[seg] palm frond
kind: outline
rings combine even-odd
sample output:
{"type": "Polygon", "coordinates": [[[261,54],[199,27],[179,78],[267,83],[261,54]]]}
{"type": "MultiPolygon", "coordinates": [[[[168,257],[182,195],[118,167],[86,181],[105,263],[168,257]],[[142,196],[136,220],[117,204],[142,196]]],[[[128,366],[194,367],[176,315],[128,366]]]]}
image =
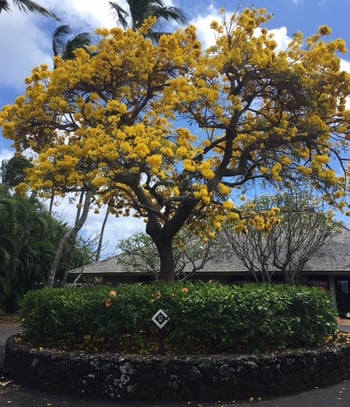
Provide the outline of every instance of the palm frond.
{"type": "Polygon", "coordinates": [[[67,41],[65,48],[65,50],[62,56],[65,59],[72,59],[76,58],[74,53],[77,49],[81,48],[85,48],[86,49],[91,43],[91,37],[90,33],[86,32],[77,35],[71,40],[67,41]]]}
{"type": "Polygon", "coordinates": [[[74,51],[80,48],[87,48],[91,43],[91,37],[90,33],[86,32],[80,33],[71,39],[66,40],[66,37],[72,33],[71,27],[68,25],[62,25],[57,27],[53,35],[52,46],[54,57],[60,55],[64,59],[68,60],[70,59],[74,59],[75,56],[74,51]]]}
{"type": "Polygon", "coordinates": [[[7,12],[10,11],[10,6],[8,1],[6,0],[0,0],[0,14],[2,10],[3,12],[3,10],[7,12]]]}
{"type": "Polygon", "coordinates": [[[153,15],[157,17],[159,19],[163,19],[167,21],[172,20],[177,21],[175,22],[180,23],[184,24],[188,21],[184,13],[181,9],[174,7],[166,7],[152,6],[149,10],[149,16],[153,15]]]}
{"type": "Polygon", "coordinates": [[[54,56],[62,55],[64,51],[66,42],[65,39],[67,35],[71,34],[71,29],[70,25],[60,25],[60,26],[56,28],[53,34],[52,44],[52,48],[54,56]]]}
{"type": "Polygon", "coordinates": [[[45,16],[54,18],[58,21],[60,21],[56,14],[49,10],[43,7],[39,4],[31,0],[13,0],[14,5],[21,11],[24,12],[35,12],[45,16]]]}
{"type": "Polygon", "coordinates": [[[118,21],[125,30],[128,26],[128,22],[127,20],[128,14],[128,12],[126,11],[115,2],[108,1],[113,13],[118,21]]]}

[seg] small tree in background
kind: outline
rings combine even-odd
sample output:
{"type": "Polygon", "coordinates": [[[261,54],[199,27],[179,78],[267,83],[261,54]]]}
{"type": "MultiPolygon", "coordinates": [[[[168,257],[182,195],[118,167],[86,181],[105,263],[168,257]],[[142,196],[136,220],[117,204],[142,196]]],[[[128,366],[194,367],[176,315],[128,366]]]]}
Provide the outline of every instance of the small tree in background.
{"type": "Polygon", "coordinates": [[[116,259],[117,263],[121,265],[131,272],[136,271],[145,272],[154,274],[155,280],[157,279],[157,271],[159,268],[159,256],[157,256],[157,250],[151,238],[144,233],[136,233],[128,238],[119,241],[117,248],[122,252],[116,259]]]}
{"type": "Polygon", "coordinates": [[[267,231],[256,228],[255,223],[247,221],[244,229],[237,231],[231,227],[225,227],[223,235],[233,252],[252,274],[255,280],[271,283],[273,274],[277,271],[282,272],[285,281],[289,283],[297,283],[305,265],[315,254],[330,236],[341,232],[342,228],[341,223],[334,220],[334,213],[326,211],[325,204],[310,193],[304,190],[296,190],[273,196],[264,196],[250,202],[242,208],[242,212],[254,210],[257,217],[263,217],[265,213],[278,208],[279,216],[279,222],[275,222],[273,226],[267,231]]]}

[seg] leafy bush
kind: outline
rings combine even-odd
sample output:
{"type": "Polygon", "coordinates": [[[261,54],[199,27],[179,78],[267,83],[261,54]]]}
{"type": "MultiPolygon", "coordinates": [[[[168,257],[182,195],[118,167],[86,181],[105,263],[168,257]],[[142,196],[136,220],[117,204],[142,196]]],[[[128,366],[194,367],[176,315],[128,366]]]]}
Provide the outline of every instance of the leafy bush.
{"type": "Polygon", "coordinates": [[[24,298],[20,312],[25,338],[42,346],[59,346],[69,349],[85,349],[105,351],[147,353],[158,352],[159,340],[167,352],[180,353],[227,353],[264,352],[289,348],[310,347],[324,344],[325,338],[336,331],[336,314],[328,294],[318,288],[282,285],[272,285],[250,284],[239,286],[221,285],[217,283],[189,283],[185,285],[175,284],[121,285],[114,289],[107,287],[69,289],[65,288],[45,289],[29,292],[24,298]],[[160,308],[171,318],[161,332],[150,319],[160,308]]]}

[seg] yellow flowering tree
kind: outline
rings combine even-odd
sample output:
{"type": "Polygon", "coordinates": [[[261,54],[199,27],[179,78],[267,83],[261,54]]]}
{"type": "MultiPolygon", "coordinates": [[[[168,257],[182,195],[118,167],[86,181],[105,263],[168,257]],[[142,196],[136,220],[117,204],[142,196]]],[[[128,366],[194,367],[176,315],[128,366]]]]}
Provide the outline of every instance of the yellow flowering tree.
{"type": "MultiPolygon", "coordinates": [[[[345,52],[345,43],[341,40],[327,42],[322,39],[330,30],[323,26],[315,36],[306,39],[300,34],[295,35],[287,49],[278,52],[276,42],[264,26],[271,17],[264,10],[247,9],[234,15],[224,25],[214,22],[211,27],[217,34],[216,44],[203,51],[193,26],[160,38],[156,45],[145,36],[155,20],[149,19],[138,32],[117,29],[97,31],[102,40],[89,53],[82,49],[77,50],[75,60],[65,61],[58,57],[53,72],[46,66],[36,67],[27,81],[27,91],[13,105],[5,107],[0,116],[4,136],[12,140],[18,152],[33,151],[32,167],[27,174],[27,183],[39,193],[53,190],[62,195],[72,192],[89,192],[93,198],[92,203],[98,206],[108,203],[116,216],[133,213],[145,219],[147,232],[155,243],[160,256],[160,280],[175,281],[172,240],[185,223],[205,239],[212,237],[226,221],[237,223],[243,222],[234,203],[242,187],[263,180],[277,186],[304,179],[320,190],[330,203],[343,205],[346,177],[335,170],[342,167],[341,151],[349,145],[349,113],[346,109],[346,99],[350,94],[349,75],[341,71],[338,53],[345,52]]],[[[267,218],[257,226],[267,230],[274,222],[267,218]]]]}

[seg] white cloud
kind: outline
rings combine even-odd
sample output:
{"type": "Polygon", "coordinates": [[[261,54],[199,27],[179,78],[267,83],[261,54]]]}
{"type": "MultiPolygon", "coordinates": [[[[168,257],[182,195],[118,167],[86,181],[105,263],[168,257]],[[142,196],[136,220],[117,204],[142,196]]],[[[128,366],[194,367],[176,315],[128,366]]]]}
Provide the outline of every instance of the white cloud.
{"type": "Polygon", "coordinates": [[[281,50],[283,50],[287,48],[292,38],[287,35],[287,28],[285,27],[281,27],[276,29],[271,29],[270,32],[271,33],[273,34],[274,38],[278,45],[276,50],[277,52],[281,50]]]}
{"type": "Polygon", "coordinates": [[[342,59],[340,61],[340,69],[342,70],[350,73],[350,62],[346,60],[342,59]]]}
{"type": "Polygon", "coordinates": [[[58,23],[48,18],[31,13],[22,13],[14,7],[11,12],[7,13],[3,12],[0,16],[0,47],[2,55],[2,60],[0,64],[0,86],[8,89],[12,89],[19,94],[24,88],[24,79],[31,74],[33,67],[43,64],[52,65],[51,35],[58,24],[69,24],[75,32],[89,31],[93,32],[98,27],[104,26],[109,28],[116,25],[116,24],[107,1],[102,5],[100,1],[92,0],[50,0],[45,3],[45,7],[53,11],[61,18],[61,22],[58,23]]]}
{"type": "MultiPolygon", "coordinates": [[[[86,31],[93,33],[97,27],[105,27],[110,28],[116,26],[116,21],[108,1],[84,0],[46,0],[45,7],[55,12],[62,20],[58,23],[48,18],[31,13],[22,13],[15,7],[8,13],[3,12],[0,16],[0,46],[2,57],[0,65],[0,87],[11,88],[19,94],[24,88],[24,79],[31,74],[33,67],[43,64],[52,64],[51,35],[58,24],[70,24],[75,33],[86,31]]],[[[118,1],[119,5],[126,8],[126,1],[118,1]]],[[[172,1],[165,1],[167,5],[172,5],[172,1]]]]}
{"type": "Polygon", "coordinates": [[[213,20],[221,22],[222,18],[223,17],[219,14],[219,10],[214,7],[213,5],[209,5],[205,11],[203,15],[198,15],[194,18],[189,21],[189,24],[196,26],[197,34],[201,42],[204,49],[215,43],[215,31],[209,28],[213,20]]]}
{"type": "MultiPolygon", "coordinates": [[[[47,3],[47,8],[54,10],[57,15],[61,18],[63,24],[69,24],[78,28],[82,27],[85,31],[88,26],[92,31],[99,27],[105,27],[110,28],[116,25],[116,22],[110,7],[108,1],[84,0],[49,0],[47,3]]],[[[124,8],[127,2],[123,1],[118,3],[124,8]]]]}
{"type": "Polygon", "coordinates": [[[14,88],[17,92],[23,88],[24,78],[30,74],[33,67],[39,64],[46,63],[50,64],[52,58],[48,55],[48,50],[50,46],[50,40],[47,35],[39,27],[35,22],[37,21],[35,17],[14,11],[10,13],[2,13],[0,16],[0,47],[2,56],[2,60],[0,64],[0,85],[9,88],[14,88]]]}

